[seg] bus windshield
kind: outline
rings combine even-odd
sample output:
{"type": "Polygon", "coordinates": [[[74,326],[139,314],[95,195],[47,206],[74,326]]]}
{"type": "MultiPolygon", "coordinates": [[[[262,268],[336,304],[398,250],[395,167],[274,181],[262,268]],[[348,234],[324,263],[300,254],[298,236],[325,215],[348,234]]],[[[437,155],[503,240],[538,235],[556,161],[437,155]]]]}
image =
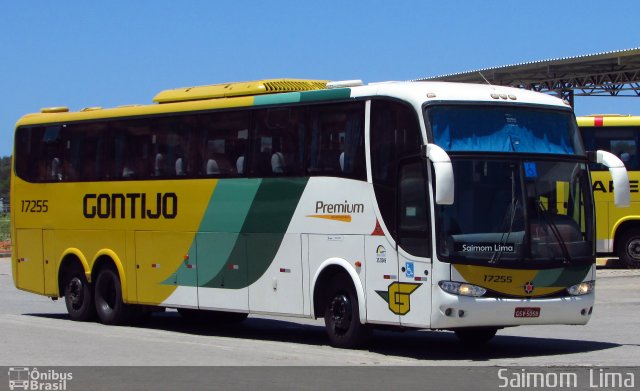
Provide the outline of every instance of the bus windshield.
{"type": "Polygon", "coordinates": [[[520,159],[452,158],[456,192],[454,205],[442,205],[437,207],[438,252],[441,259],[454,263],[515,263],[514,268],[526,262],[567,263],[592,261],[593,254],[592,201],[586,164],[578,162],[520,159]]]}
{"type": "Polygon", "coordinates": [[[584,151],[573,116],[570,111],[560,110],[538,109],[530,107],[515,107],[510,105],[498,106],[469,106],[443,105],[428,107],[426,113],[435,143],[447,151],[456,152],[478,151],[491,152],[562,154],[573,155],[577,154],[584,155],[584,151]]]}

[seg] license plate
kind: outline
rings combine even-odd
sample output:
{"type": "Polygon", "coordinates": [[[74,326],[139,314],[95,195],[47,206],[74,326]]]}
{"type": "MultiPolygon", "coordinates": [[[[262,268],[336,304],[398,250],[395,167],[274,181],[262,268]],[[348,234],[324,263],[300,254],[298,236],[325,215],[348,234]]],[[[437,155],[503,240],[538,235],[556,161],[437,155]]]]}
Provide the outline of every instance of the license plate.
{"type": "Polygon", "coordinates": [[[540,316],[541,311],[540,307],[517,307],[515,310],[514,317],[519,318],[536,318],[540,316]]]}

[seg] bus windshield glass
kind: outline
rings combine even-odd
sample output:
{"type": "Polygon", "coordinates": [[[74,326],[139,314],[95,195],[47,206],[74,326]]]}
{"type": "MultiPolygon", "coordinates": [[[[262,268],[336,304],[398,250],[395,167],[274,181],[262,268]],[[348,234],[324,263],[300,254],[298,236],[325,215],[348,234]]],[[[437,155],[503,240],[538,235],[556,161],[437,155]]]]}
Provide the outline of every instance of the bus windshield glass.
{"type": "Polygon", "coordinates": [[[428,120],[436,144],[449,152],[481,151],[486,152],[505,152],[583,155],[584,151],[572,113],[564,110],[537,109],[530,107],[515,107],[511,105],[491,106],[468,106],[445,105],[428,107],[425,116],[428,120]]]}
{"type": "Polygon", "coordinates": [[[452,263],[509,264],[514,267],[530,262],[556,264],[593,261],[593,206],[586,164],[580,162],[556,161],[537,159],[481,159],[460,157],[452,159],[456,192],[454,205],[442,205],[437,207],[438,252],[441,259],[452,263]]]}

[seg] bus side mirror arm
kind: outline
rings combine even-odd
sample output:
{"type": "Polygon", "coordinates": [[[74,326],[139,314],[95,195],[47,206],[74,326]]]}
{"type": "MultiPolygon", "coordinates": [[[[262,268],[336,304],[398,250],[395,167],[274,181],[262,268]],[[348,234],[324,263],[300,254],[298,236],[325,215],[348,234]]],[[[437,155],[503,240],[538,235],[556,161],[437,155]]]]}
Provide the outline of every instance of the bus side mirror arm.
{"type": "Polygon", "coordinates": [[[588,157],[590,162],[602,164],[608,168],[612,178],[614,193],[614,203],[616,207],[630,207],[630,188],[628,174],[623,162],[615,155],[609,152],[601,150],[593,152],[587,152],[588,157]]]}
{"type": "Polygon", "coordinates": [[[434,144],[428,144],[422,147],[424,157],[425,157],[432,162],[435,173],[435,202],[439,205],[452,205],[454,202],[454,177],[452,165],[450,158],[446,152],[440,147],[434,144]]]}

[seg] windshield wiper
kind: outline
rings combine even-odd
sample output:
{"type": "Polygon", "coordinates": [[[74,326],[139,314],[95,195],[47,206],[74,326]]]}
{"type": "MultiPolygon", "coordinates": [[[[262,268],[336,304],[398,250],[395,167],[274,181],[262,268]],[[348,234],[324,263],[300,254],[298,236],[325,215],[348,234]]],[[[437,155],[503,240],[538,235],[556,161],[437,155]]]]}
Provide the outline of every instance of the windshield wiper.
{"type": "Polygon", "coordinates": [[[510,208],[508,209],[509,217],[509,225],[508,230],[505,237],[504,229],[500,238],[498,250],[495,251],[488,263],[495,264],[499,262],[513,229],[518,201],[516,197],[516,183],[515,178],[514,167],[512,167],[511,178],[511,199],[510,208]]]}
{"type": "Polygon", "coordinates": [[[558,244],[562,252],[565,259],[563,263],[570,263],[572,260],[569,252],[565,242],[563,239],[557,226],[550,218],[544,205],[541,200],[537,200],[536,204],[542,218],[546,223],[552,233],[558,244]]]}

